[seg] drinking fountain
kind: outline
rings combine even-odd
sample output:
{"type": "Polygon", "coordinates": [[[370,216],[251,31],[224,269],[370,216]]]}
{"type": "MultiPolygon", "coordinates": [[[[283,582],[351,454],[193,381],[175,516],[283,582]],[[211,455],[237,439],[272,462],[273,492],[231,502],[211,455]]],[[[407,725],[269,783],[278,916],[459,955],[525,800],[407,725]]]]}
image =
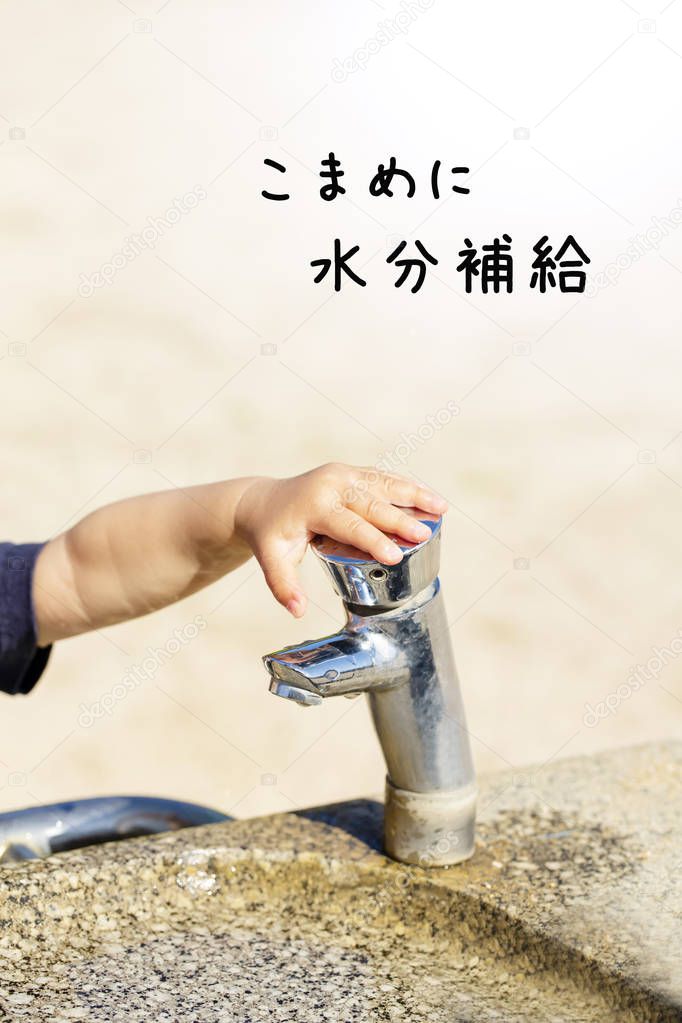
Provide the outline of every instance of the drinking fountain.
{"type": "Polygon", "coordinates": [[[411,544],[394,537],[404,555],[396,565],[381,565],[359,550],[320,535],[311,544],[345,606],[346,628],[328,637],[287,647],[262,658],[270,677],[270,692],[304,707],[319,705],[325,697],[366,695],[387,766],[384,825],[384,847],[388,855],[405,863],[436,866],[455,864],[472,856],[474,845],[476,787],[467,728],[438,573],[443,519],[412,509],[408,512],[430,527],[431,536],[420,544],[411,544]]]}

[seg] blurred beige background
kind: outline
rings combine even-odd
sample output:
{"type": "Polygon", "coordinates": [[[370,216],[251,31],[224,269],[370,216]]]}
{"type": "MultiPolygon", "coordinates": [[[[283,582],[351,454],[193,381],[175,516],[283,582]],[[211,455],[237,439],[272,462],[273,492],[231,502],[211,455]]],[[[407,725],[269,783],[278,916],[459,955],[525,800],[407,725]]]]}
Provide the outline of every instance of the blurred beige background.
{"type": "MultiPolygon", "coordinates": [[[[0,5],[0,366],[3,490],[1,534],[16,541],[48,538],[97,505],[137,492],[250,473],[290,474],[331,459],[370,464],[392,452],[406,472],[428,481],[450,500],[442,577],[478,768],[518,767],[520,783],[532,784],[524,764],[680,733],[682,706],[681,603],[682,438],[680,304],[682,258],[679,96],[682,83],[682,4],[491,2],[482,5],[376,0],[253,4],[146,0],[5,0],[0,5]],[[587,295],[540,294],[527,288],[532,244],[545,233],[557,246],[572,232],[593,259],[587,295]],[[513,295],[466,295],[455,265],[465,235],[483,244],[504,231],[513,236],[517,278],[513,295]],[[396,289],[385,256],[402,237],[421,240],[440,260],[418,295],[396,289]],[[359,246],[367,288],[314,286],[309,261],[329,254],[334,237],[359,246]],[[366,183],[391,154],[417,175],[416,198],[369,198],[366,183]],[[434,159],[471,166],[470,195],[432,199],[427,174],[434,159]],[[348,197],[322,203],[316,171],[331,149],[343,160],[348,197]],[[157,223],[155,244],[118,268],[104,287],[87,287],[134,236],[157,223]],[[451,402],[459,413],[423,443],[404,441],[451,402]],[[268,203],[259,192],[286,183],[288,203],[268,203]],[[205,192],[187,213],[170,216],[175,200],[205,192]],[[266,156],[287,165],[286,178],[263,166],[266,156]],[[632,684],[632,668],[649,663],[644,683],[632,684]]],[[[272,648],[332,631],[341,620],[340,607],[310,556],[302,572],[313,603],[304,621],[295,623],[270,597],[252,564],[183,605],[141,621],[60,645],[40,685],[28,699],[2,698],[1,809],[106,792],[156,793],[201,801],[241,817],[381,790],[383,765],[363,701],[335,701],[305,713],[269,696],[259,657],[272,648]],[[185,644],[171,641],[200,614],[208,625],[185,644]],[[151,671],[149,648],[176,650],[151,671]],[[134,669],[140,681],[122,696],[123,680],[134,669]]]]}

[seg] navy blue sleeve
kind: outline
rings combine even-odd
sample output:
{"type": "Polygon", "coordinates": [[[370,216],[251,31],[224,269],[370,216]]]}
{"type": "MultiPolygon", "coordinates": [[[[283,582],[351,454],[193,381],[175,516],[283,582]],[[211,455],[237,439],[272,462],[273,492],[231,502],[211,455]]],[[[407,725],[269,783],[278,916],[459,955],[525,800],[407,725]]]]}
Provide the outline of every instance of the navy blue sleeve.
{"type": "Polygon", "coordinates": [[[36,559],[44,544],[20,544],[0,543],[0,691],[14,695],[28,693],[40,678],[49,658],[51,647],[39,648],[37,644],[35,620],[32,596],[32,583],[36,559]]]}

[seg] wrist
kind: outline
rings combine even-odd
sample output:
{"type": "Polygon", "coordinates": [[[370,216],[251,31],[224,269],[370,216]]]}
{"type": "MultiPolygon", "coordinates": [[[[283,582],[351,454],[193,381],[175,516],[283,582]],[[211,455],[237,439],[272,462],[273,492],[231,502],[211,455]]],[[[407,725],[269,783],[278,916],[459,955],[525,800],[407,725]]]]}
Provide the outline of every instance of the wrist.
{"type": "Polygon", "coordinates": [[[233,522],[233,534],[236,541],[253,553],[253,545],[254,529],[260,513],[277,481],[272,477],[258,476],[244,479],[240,481],[243,485],[234,507],[233,522]]]}

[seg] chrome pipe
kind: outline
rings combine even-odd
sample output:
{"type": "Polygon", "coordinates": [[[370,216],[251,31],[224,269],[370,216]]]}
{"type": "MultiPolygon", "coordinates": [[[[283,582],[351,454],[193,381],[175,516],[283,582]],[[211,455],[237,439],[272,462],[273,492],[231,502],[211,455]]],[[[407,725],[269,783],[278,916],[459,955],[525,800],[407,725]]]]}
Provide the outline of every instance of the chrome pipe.
{"type": "Polygon", "coordinates": [[[155,797],[125,796],[111,796],[63,802],[0,813],[0,864],[46,857],[67,850],[144,835],[153,834],[228,820],[226,816],[216,811],[196,804],[155,797]]]}

